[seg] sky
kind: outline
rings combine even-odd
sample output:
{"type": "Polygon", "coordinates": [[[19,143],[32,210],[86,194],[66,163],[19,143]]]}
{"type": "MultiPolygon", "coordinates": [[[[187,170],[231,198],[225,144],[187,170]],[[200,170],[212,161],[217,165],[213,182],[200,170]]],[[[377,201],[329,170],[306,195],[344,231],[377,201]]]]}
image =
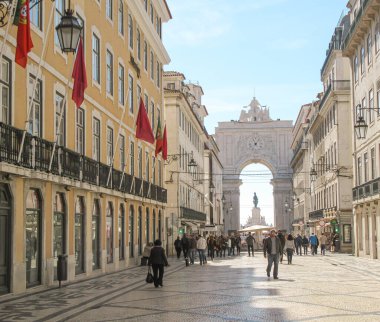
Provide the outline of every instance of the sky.
{"type": "MultiPolygon", "coordinates": [[[[341,15],[347,12],[346,6],[347,0],[167,0],[173,18],[164,27],[163,40],[172,62],[163,69],[172,70],[183,73],[188,81],[197,82],[202,86],[204,93],[202,100],[210,115],[204,120],[208,133],[213,134],[219,122],[237,120],[243,107],[248,105],[255,95],[261,104],[269,107],[271,119],[296,120],[300,106],[313,100],[322,89],[320,78],[320,70],[325,59],[329,42],[341,15]]],[[[242,175],[242,180],[246,180],[241,189],[241,222],[244,223],[251,211],[253,191],[259,191],[265,201],[259,205],[269,222],[273,222],[273,203],[272,188],[269,184],[270,176],[255,177],[242,175]]],[[[270,171],[261,165],[250,165],[244,171],[270,171]]]]}

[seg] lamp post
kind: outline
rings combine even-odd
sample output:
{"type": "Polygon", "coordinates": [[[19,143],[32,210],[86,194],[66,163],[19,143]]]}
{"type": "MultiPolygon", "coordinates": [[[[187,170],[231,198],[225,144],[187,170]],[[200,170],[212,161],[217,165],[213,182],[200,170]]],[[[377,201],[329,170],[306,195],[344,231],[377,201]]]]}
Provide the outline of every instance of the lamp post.
{"type": "Polygon", "coordinates": [[[363,115],[363,111],[373,111],[377,110],[378,114],[380,111],[378,108],[372,107],[364,107],[360,104],[359,103],[356,107],[357,111],[357,118],[354,127],[355,134],[358,139],[365,139],[367,134],[368,126],[363,115]]]}

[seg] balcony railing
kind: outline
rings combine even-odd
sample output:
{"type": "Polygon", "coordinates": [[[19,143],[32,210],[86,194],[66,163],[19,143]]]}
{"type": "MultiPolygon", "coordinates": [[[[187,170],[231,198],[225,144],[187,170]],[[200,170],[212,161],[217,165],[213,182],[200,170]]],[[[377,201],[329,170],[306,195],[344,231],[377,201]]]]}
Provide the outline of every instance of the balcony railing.
{"type": "MultiPolygon", "coordinates": [[[[80,180],[92,184],[157,201],[163,203],[167,203],[167,190],[161,187],[154,185],[139,178],[135,178],[131,175],[118,170],[112,169],[111,175],[109,179],[110,167],[97,161],[77,153],[65,147],[56,147],[50,171],[51,173],[76,180],[80,180]]],[[[54,143],[26,133],[23,151],[21,155],[20,162],[18,162],[22,139],[23,131],[6,124],[0,122],[0,162],[11,164],[30,169],[33,169],[45,172],[49,172],[50,161],[53,149],[54,143]]]]}
{"type": "Polygon", "coordinates": [[[380,177],[361,185],[353,188],[353,200],[357,200],[376,195],[380,193],[379,186],[380,188],[380,177]]]}
{"type": "Polygon", "coordinates": [[[181,219],[183,219],[199,221],[205,222],[206,220],[206,214],[201,212],[196,211],[192,209],[184,207],[180,207],[181,213],[181,219]]]}
{"type": "Polygon", "coordinates": [[[373,0],[363,0],[362,4],[361,5],[357,11],[353,22],[351,23],[349,31],[346,35],[345,39],[344,39],[342,48],[345,49],[348,45],[349,42],[356,30],[356,28],[360,21],[364,11],[367,9],[367,5],[373,0]]]}
{"type": "Polygon", "coordinates": [[[327,88],[320,102],[319,106],[319,110],[322,110],[324,105],[324,104],[332,91],[346,90],[350,90],[350,81],[348,80],[333,80],[327,88]]]}

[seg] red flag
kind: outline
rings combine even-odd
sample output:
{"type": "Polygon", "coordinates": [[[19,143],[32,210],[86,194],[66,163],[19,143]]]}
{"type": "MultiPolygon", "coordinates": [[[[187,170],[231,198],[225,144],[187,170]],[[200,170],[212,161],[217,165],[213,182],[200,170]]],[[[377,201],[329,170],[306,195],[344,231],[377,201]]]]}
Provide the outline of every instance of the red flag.
{"type": "Polygon", "coordinates": [[[84,100],[84,92],[87,87],[87,78],[86,73],[85,60],[83,48],[82,38],[80,38],[73,71],[72,76],[74,79],[74,84],[72,94],[72,98],[76,105],[78,109],[84,100]]]}
{"type": "Polygon", "coordinates": [[[144,104],[142,98],[140,98],[140,103],[139,110],[136,123],[136,138],[138,138],[142,140],[144,140],[152,144],[154,143],[154,135],[148,118],[144,104]]]}
{"type": "Polygon", "coordinates": [[[15,62],[24,68],[26,67],[28,54],[33,47],[33,43],[31,38],[30,27],[30,19],[29,0],[19,0],[20,9],[19,14],[20,15],[18,23],[17,40],[17,46],[16,51],[15,62]]]}
{"type": "Polygon", "coordinates": [[[164,160],[167,160],[167,136],[166,125],[165,125],[163,137],[162,152],[162,156],[164,160]]]}
{"type": "Polygon", "coordinates": [[[155,156],[156,156],[162,151],[163,147],[163,139],[161,127],[160,119],[159,117],[158,122],[156,134],[156,143],[155,156]]]}

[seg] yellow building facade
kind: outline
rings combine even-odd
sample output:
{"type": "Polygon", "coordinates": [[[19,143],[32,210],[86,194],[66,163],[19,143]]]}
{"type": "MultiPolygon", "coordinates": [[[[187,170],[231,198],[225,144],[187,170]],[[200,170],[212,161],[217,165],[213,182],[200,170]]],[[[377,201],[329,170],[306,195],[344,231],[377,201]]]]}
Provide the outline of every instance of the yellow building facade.
{"type": "Polygon", "coordinates": [[[65,0],[31,2],[31,31],[34,47],[29,54],[26,69],[22,68],[14,62],[16,46],[17,27],[12,25],[7,36],[5,27],[0,30],[2,63],[0,84],[1,88],[0,147],[0,293],[21,293],[30,287],[56,284],[58,255],[67,255],[67,279],[71,281],[121,269],[138,262],[145,244],[159,238],[164,240],[164,215],[167,193],[163,186],[163,162],[161,155],[155,156],[155,146],[135,138],[135,127],[140,98],[144,101],[154,133],[157,128],[158,120],[164,113],[162,78],[163,66],[171,61],[162,43],[162,24],[172,18],[165,0],[72,0],[71,6],[83,27],[82,31],[88,83],[83,104],[78,109],[71,98],[73,85],[72,74],[75,55],[62,53],[54,30],[65,10],[65,0]]]}

